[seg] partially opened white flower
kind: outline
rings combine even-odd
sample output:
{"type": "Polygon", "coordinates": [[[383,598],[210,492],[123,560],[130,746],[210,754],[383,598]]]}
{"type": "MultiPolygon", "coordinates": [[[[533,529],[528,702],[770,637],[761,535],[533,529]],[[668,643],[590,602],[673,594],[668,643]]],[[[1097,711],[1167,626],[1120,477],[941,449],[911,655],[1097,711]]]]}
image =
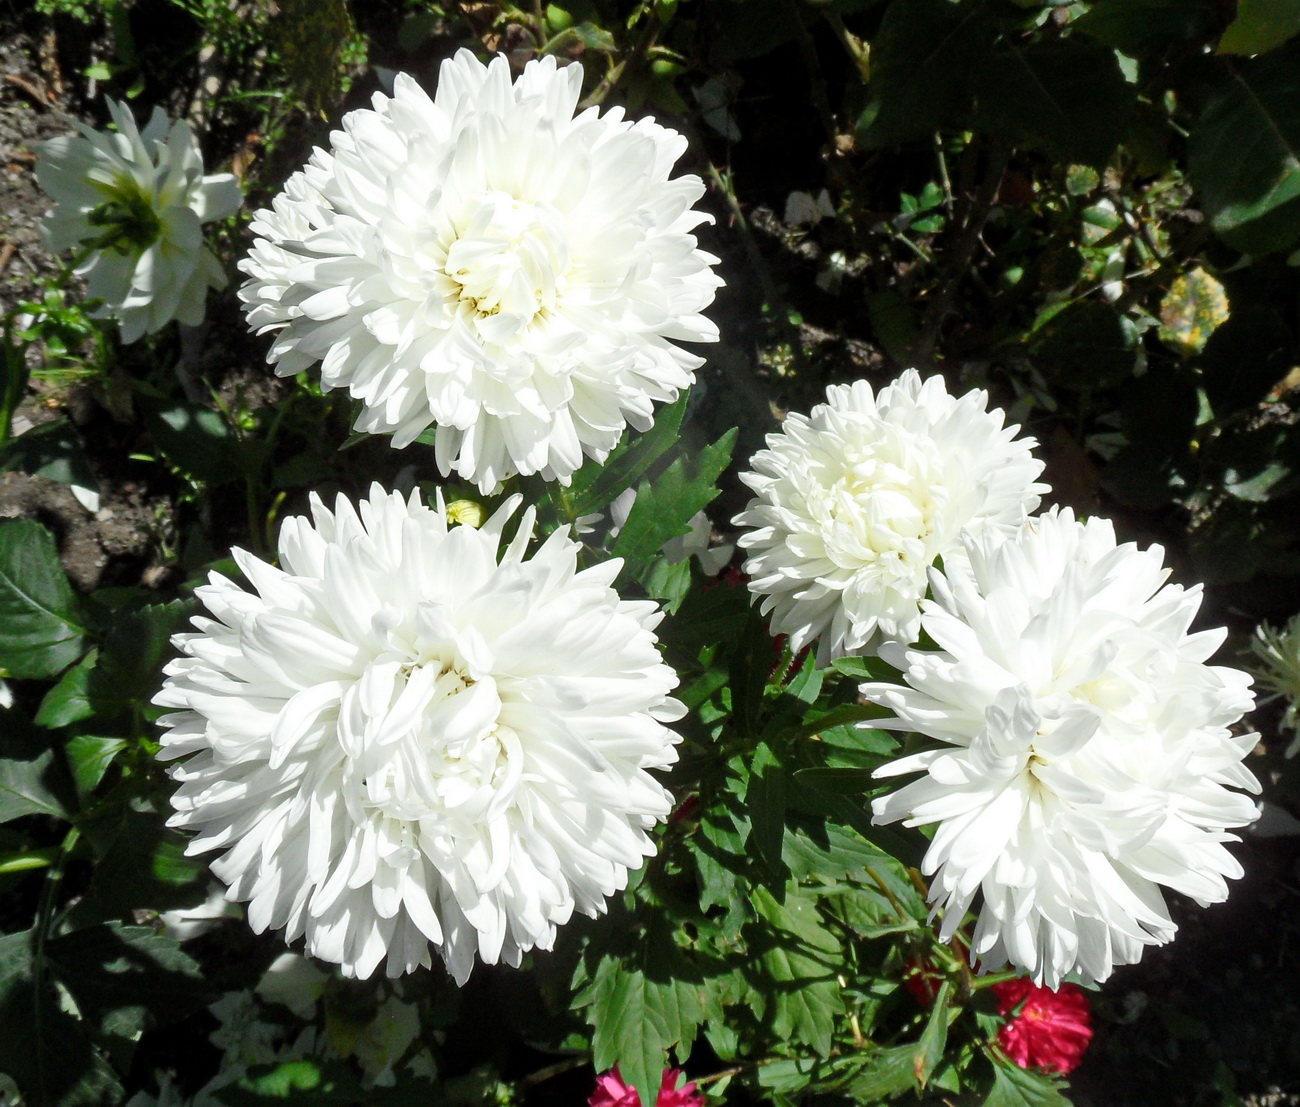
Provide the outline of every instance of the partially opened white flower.
{"type": "Polygon", "coordinates": [[[989,535],[969,543],[969,557],[931,574],[935,600],[927,603],[922,625],[940,650],[886,649],[884,656],[901,669],[908,686],[864,684],[862,694],[895,712],[894,728],[917,732],[941,743],[878,769],[876,776],[926,774],[873,804],[874,821],[937,826],[923,865],[946,941],[981,897],[971,954],[992,969],[1008,961],[1054,989],[1072,971],[1097,982],[1175,934],[1160,888],[1172,888],[1203,905],[1221,901],[1242,869],[1223,844],[1238,839],[1226,831],[1256,819],[1255,803],[1237,788],[1258,792],[1258,783],[1242,763],[1258,736],[1233,736],[1229,730],[1253,704],[1247,673],[1205,663],[1223,641],[1225,630],[1188,632],[1200,604],[1200,589],[1167,584],[1161,549],[1118,544],[1108,520],[1076,521],[1067,509],[1033,519],[1011,540],[989,535]]]}
{"type": "Polygon", "coordinates": [[[140,132],[128,107],[109,98],[108,105],[117,132],[101,132],[77,122],[82,137],[67,134],[42,145],[36,167],[37,180],[57,204],[41,226],[49,249],[87,254],[74,270],[86,279],[88,296],[105,301],[101,312],[118,320],[126,344],[156,331],[172,319],[195,326],[203,320],[207,290],[224,288],[228,278],[214,254],[204,245],[201,224],[233,215],[243,199],[233,174],[204,174],[199,146],[187,122],[169,123],[161,108],[155,108],[147,126],[140,132]]]}
{"type": "Polygon", "coordinates": [[[286,519],[279,541],[280,570],[238,549],[234,557],[257,591],[251,594],[216,574],[196,593],[212,615],[174,640],[185,656],[171,663],[157,703],[182,710],[163,717],[162,758],[177,759],[171,824],[198,830],[189,851],[224,850],[211,868],[246,907],[253,929],[284,928],[289,941],[305,933],[307,952],[364,978],[383,961],[391,977],[431,963],[431,943],[459,983],[467,979],[475,958],[515,965],[530,947],[547,948],[575,910],[594,916],[654,849],[646,831],[670,812],[670,795],[650,773],[673,765],[677,738],[664,724],[683,714],[669,694],[677,677],[660,659],[653,630],[661,615],[654,603],[622,601],[611,586],[620,561],[577,570],[578,545],[559,530],[526,557],[534,519],[530,508],[507,547],[499,548],[517,496],[479,528],[450,525],[444,511],[375,487],[358,511],[341,495],[333,512],[313,498],[312,516],[286,519]]]}
{"type": "Polygon", "coordinates": [[[538,473],[566,484],[586,456],[603,461],[629,425],[644,431],[652,422],[654,405],[675,399],[703,361],[674,343],[717,340],[717,328],[701,314],[722,282],[709,267],[718,260],[698,249],[692,230],[710,217],[691,208],[705,190],[698,176],[669,176],[687,146],[684,137],[647,119],[630,123],[618,108],[574,113],[583,78],[579,64],[558,69],[553,56],[529,63],[513,86],[504,55],[485,67],[465,49],[443,64],[432,100],[410,76],[397,75],[392,99],[376,93],[373,108],[354,111],[281,194],[251,225],[260,237],[242,267],[251,277],[242,290],[251,328],[278,332],[269,354],[280,375],[294,375],[320,360],[322,385],[346,388],[364,404],[355,428],[370,433],[391,432],[393,445],[402,448],[435,423],[437,464],[490,492],[510,475],[538,473]]]}
{"type": "Polygon", "coordinates": [[[908,644],[916,639],[928,570],[935,561],[961,551],[961,532],[1012,532],[1036,507],[1046,486],[1035,483],[1044,466],[1031,454],[1035,439],[1014,437],[1019,427],[1004,427],[1000,410],[987,411],[987,394],[980,389],[953,398],[939,375],[923,381],[913,369],[875,395],[866,381],[830,387],[827,403],[814,407],[810,415],[790,414],[741,478],[757,495],[733,522],[749,529],[738,541],[750,554],[743,567],[775,634],[788,634],[795,654],[817,638],[817,661],[824,665],[837,656],[875,650],[882,642],[908,644]]]}

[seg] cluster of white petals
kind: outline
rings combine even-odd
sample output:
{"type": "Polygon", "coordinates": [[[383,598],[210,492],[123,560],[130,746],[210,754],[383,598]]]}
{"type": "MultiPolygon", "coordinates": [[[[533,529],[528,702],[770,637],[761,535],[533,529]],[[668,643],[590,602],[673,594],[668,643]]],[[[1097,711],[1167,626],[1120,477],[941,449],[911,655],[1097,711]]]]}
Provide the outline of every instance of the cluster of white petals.
{"type": "Polygon", "coordinates": [[[148,125],[140,132],[127,106],[109,99],[107,103],[117,132],[100,132],[77,122],[81,135],[60,136],[42,145],[36,167],[37,180],[58,205],[46,217],[41,230],[52,251],[87,252],[74,271],[86,279],[88,296],[104,300],[103,312],[118,320],[123,341],[129,343],[175,319],[192,326],[202,322],[208,288],[225,288],[226,275],[214,254],[204,245],[201,224],[234,214],[243,200],[237,180],[230,174],[204,175],[201,152],[189,125],[182,120],[170,125],[161,108],[155,108],[148,125]]]}
{"type": "Polygon", "coordinates": [[[323,387],[345,388],[364,405],[355,428],[369,433],[392,432],[394,447],[405,446],[434,424],[438,470],[475,482],[487,494],[515,472],[567,483],[586,456],[603,461],[628,426],[648,429],[656,404],[676,399],[702,361],[673,343],[717,340],[717,328],[702,315],[721,283],[691,231],[710,217],[691,209],[705,189],[698,176],[669,176],[687,141],[651,120],[625,121],[619,108],[574,114],[583,78],[579,64],[557,69],[553,56],[529,63],[513,86],[504,55],[484,66],[464,49],[443,65],[433,100],[407,75],[397,76],[392,99],[377,93],[373,107],[345,115],[342,126],[251,225],[259,238],[242,267],[251,277],[241,291],[252,328],[278,332],[268,355],[280,375],[293,375],[320,361],[323,387]]]}
{"type": "Polygon", "coordinates": [[[189,852],[224,851],[211,867],[246,908],[253,929],[284,928],[289,940],[305,934],[307,952],[364,978],[384,960],[390,976],[429,964],[432,943],[458,982],[467,979],[475,958],[517,965],[526,949],[546,947],[575,910],[594,916],[654,849],[646,831],[669,814],[671,797],[649,772],[674,764],[676,736],[663,724],[683,714],[670,694],[677,677],[659,656],[653,630],[661,616],[654,603],[621,601],[611,586],[619,561],[577,570],[578,545],[561,529],[526,557],[533,524],[531,508],[504,549],[501,532],[519,500],[515,497],[480,528],[449,524],[445,511],[376,487],[357,509],[341,495],[332,512],[314,498],[311,516],[285,520],[277,569],[238,549],[234,555],[256,592],[248,592],[216,574],[196,593],[211,614],[174,640],[184,656],[170,663],[156,703],[179,710],[164,716],[161,757],[178,760],[171,824],[198,830],[189,852]]]}
{"type": "Polygon", "coordinates": [[[968,542],[968,558],[956,558],[931,576],[934,599],[926,602],[922,624],[938,651],[886,648],[882,655],[901,669],[907,686],[866,684],[862,694],[895,712],[890,726],[928,736],[941,744],[890,763],[877,776],[925,775],[873,803],[874,821],[937,825],[924,862],[934,909],[943,911],[942,936],[951,937],[982,891],[971,954],[990,968],[1010,961],[1054,989],[1069,972],[1100,982],[1117,966],[1137,961],[1145,946],[1167,942],[1175,931],[1160,889],[1163,885],[1206,905],[1227,897],[1226,879],[1242,871],[1223,843],[1237,840],[1228,830],[1256,819],[1256,805],[1238,789],[1258,791],[1258,783],[1242,762],[1257,740],[1228,730],[1254,704],[1246,673],[1206,663],[1226,636],[1223,630],[1188,633],[1200,604],[1200,589],[1167,584],[1161,548],[1117,544],[1111,523],[1054,510],[1032,520],[1012,540],[989,534],[968,542]]]}
{"type": "Polygon", "coordinates": [[[796,653],[816,639],[819,665],[843,655],[877,650],[884,643],[909,644],[917,638],[928,569],[937,561],[961,550],[962,533],[1011,533],[1039,504],[1041,463],[1031,455],[1034,439],[1014,437],[1019,427],[1004,427],[1000,410],[987,411],[987,394],[980,389],[953,398],[939,375],[924,381],[911,369],[876,395],[865,381],[830,387],[827,400],[808,415],[790,414],[741,478],[757,495],[734,523],[749,528],[738,541],[750,554],[743,567],[775,634],[787,634],[796,653]]]}

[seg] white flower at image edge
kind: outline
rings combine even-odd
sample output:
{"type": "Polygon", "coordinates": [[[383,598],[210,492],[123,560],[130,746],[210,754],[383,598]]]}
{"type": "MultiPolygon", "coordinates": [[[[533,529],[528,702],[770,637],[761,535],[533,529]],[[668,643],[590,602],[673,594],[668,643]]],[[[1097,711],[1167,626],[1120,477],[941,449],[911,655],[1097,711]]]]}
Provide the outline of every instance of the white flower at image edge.
{"type": "Polygon", "coordinates": [[[1004,427],[1000,410],[987,411],[988,394],[978,389],[953,398],[939,375],[923,381],[913,369],[875,395],[866,381],[829,387],[827,403],[814,407],[810,415],[791,413],[740,477],[757,495],[733,522],[748,529],[737,541],[749,554],[743,568],[774,634],[788,634],[795,654],[816,639],[819,666],[843,655],[874,651],[883,643],[908,644],[917,638],[929,567],[938,559],[961,553],[961,532],[1012,532],[1037,506],[1045,485],[1035,483],[1044,466],[1031,454],[1035,439],[1015,437],[1018,426],[1004,427]]]}
{"type": "Polygon", "coordinates": [[[1169,942],[1175,931],[1160,888],[1170,888],[1204,905],[1222,901],[1241,867],[1223,844],[1258,815],[1253,801],[1237,789],[1258,792],[1258,782],[1242,763],[1258,738],[1229,731],[1254,704],[1247,673],[1206,663],[1226,637],[1223,629],[1188,633],[1201,601],[1201,589],[1168,584],[1160,547],[1118,546],[1110,522],[1095,518],[1081,524],[1067,509],[1030,520],[1017,537],[999,543],[993,535],[968,543],[968,557],[931,576],[935,600],[926,602],[923,625],[938,651],[887,649],[882,656],[900,669],[908,685],[863,684],[862,694],[896,714],[879,725],[923,734],[942,744],[885,765],[876,776],[925,775],[873,803],[874,822],[937,826],[923,863],[944,941],[953,935],[980,895],[971,954],[990,970],[1008,962],[1054,989],[1069,972],[1100,982],[1117,966],[1138,961],[1145,946],[1169,942]]]}
{"type": "Polygon", "coordinates": [[[667,817],[672,797],[650,773],[674,764],[676,735],[663,724],[684,714],[670,694],[677,676],[660,658],[653,629],[662,615],[651,601],[621,601],[612,587],[619,560],[577,570],[578,545],[558,530],[526,557],[533,524],[531,508],[504,550],[501,531],[520,501],[515,496],[480,528],[450,525],[444,511],[375,487],[357,509],[342,495],[332,512],[313,497],[312,516],[286,519],[279,541],[280,570],[239,549],[233,555],[256,591],[251,593],[216,574],[196,594],[211,614],[174,640],[184,656],[170,663],[156,703],[181,710],[163,716],[162,759],[182,759],[169,770],[177,783],[170,824],[199,831],[188,851],[223,850],[211,866],[258,931],[283,927],[288,941],[305,934],[306,952],[365,978],[383,961],[390,977],[430,964],[432,943],[458,983],[467,980],[475,958],[515,965],[530,947],[547,948],[575,910],[594,916],[654,849],[646,830],[667,817]]]}
{"type": "Polygon", "coordinates": [[[74,271],[86,280],[87,296],[105,301],[101,312],[118,320],[123,342],[130,343],[174,320],[194,326],[202,321],[208,288],[223,289],[228,281],[217,257],[204,245],[201,224],[231,216],[243,202],[239,186],[233,174],[204,175],[199,145],[186,121],[169,122],[159,107],[141,132],[126,105],[108,99],[107,103],[118,132],[100,132],[77,122],[81,136],[60,136],[43,144],[36,166],[37,181],[58,204],[44,219],[42,233],[52,252],[90,250],[74,271]]]}
{"type": "Polygon", "coordinates": [[[252,329],[278,332],[268,355],[280,375],[295,375],[319,361],[323,387],[345,388],[363,403],[356,430],[392,434],[392,445],[403,448],[436,423],[436,459],[441,474],[455,472],[489,494],[515,472],[567,483],[586,455],[602,462],[629,426],[647,430],[656,404],[672,401],[691,384],[702,360],[674,343],[716,341],[717,328],[701,314],[722,282],[710,268],[718,260],[698,249],[692,229],[711,218],[690,206],[705,192],[698,176],[669,176],[687,146],[683,136],[648,119],[628,123],[619,108],[574,113],[582,83],[581,65],[558,68],[552,56],[529,63],[513,86],[504,55],[484,66],[465,49],[443,64],[433,99],[405,74],[396,76],[393,98],[376,93],[373,108],[349,112],[330,141],[251,224],[259,239],[241,266],[251,277],[241,291],[252,329]]]}

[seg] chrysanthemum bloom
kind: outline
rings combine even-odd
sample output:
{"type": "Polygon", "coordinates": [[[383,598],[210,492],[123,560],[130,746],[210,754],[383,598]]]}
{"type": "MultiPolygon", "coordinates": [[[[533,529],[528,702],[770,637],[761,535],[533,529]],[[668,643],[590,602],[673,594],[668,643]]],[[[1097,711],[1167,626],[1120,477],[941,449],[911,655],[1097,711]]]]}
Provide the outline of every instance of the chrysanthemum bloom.
{"type": "Polygon", "coordinates": [[[1284,753],[1287,758],[1293,757],[1300,749],[1300,616],[1295,616],[1281,630],[1264,623],[1257,627],[1255,640],[1251,644],[1253,653],[1258,662],[1255,674],[1262,685],[1275,696],[1282,696],[1287,703],[1280,725],[1298,732],[1284,753]]]}
{"type": "MultiPolygon", "coordinates": [[[[617,1067],[597,1077],[596,1088],[588,1102],[588,1107],[643,1107],[637,1089],[624,1083],[617,1067]]],[[[664,1072],[654,1107],[704,1107],[704,1098],[696,1089],[695,1083],[687,1082],[678,1087],[678,1082],[682,1076],[681,1069],[667,1068],[664,1072]]]]}
{"type": "Polygon", "coordinates": [[[700,314],[722,282],[709,267],[718,260],[698,249],[692,229],[710,218],[690,207],[705,191],[698,176],[668,176],[687,146],[684,137],[647,119],[628,123],[620,110],[574,112],[584,75],[577,64],[558,69],[553,56],[529,63],[514,85],[503,55],[485,67],[465,49],[443,64],[433,100],[405,74],[396,77],[393,99],[377,93],[373,108],[347,114],[329,152],[319,150],[251,226],[260,238],[241,267],[252,277],[241,291],[251,328],[279,332],[268,355],[280,375],[294,375],[320,360],[323,387],[345,387],[364,404],[356,430],[392,433],[392,445],[402,448],[435,423],[437,464],[490,492],[513,473],[536,474],[567,484],[585,455],[603,461],[629,424],[642,431],[651,424],[653,408],[689,386],[701,359],[676,347],[675,341],[716,341],[717,328],[700,314]]]}
{"type": "Polygon", "coordinates": [[[194,326],[202,321],[208,288],[223,289],[228,281],[220,263],[203,242],[201,224],[233,215],[243,201],[239,185],[232,174],[204,174],[200,150],[190,127],[182,120],[170,125],[161,108],[156,108],[142,133],[125,105],[109,99],[107,103],[118,132],[99,132],[77,122],[81,135],[54,138],[42,146],[35,170],[40,185],[58,203],[41,227],[49,249],[86,254],[74,271],[86,279],[88,296],[105,301],[100,311],[118,320],[123,341],[129,343],[175,319],[194,326]]]}
{"type": "Polygon", "coordinates": [[[610,586],[621,564],[615,560],[577,571],[578,544],[557,530],[528,558],[533,512],[526,512],[515,537],[501,550],[502,530],[519,501],[515,497],[480,528],[450,525],[444,511],[375,487],[358,511],[341,495],[333,512],[313,498],[312,516],[286,519],[279,541],[279,570],[238,549],[233,555],[256,590],[251,594],[216,574],[196,594],[212,614],[173,640],[185,656],[171,663],[156,703],[181,710],[163,717],[162,758],[187,758],[169,770],[178,783],[170,824],[198,830],[189,852],[223,849],[211,869],[244,902],[253,929],[284,928],[288,941],[305,934],[307,952],[365,978],[384,960],[390,977],[430,964],[429,943],[437,946],[452,975],[463,984],[475,959],[517,965],[524,950],[551,947],[557,928],[577,910],[593,916],[654,849],[646,831],[669,814],[672,797],[648,772],[674,764],[676,736],[662,724],[683,714],[669,694],[677,677],[660,659],[653,630],[661,615],[654,603],[622,601],[610,586]]]}
{"type": "Polygon", "coordinates": [[[1053,988],[1071,971],[1098,981],[1175,934],[1160,888],[1163,884],[1205,905],[1227,897],[1226,877],[1240,877],[1242,869],[1223,844],[1237,839],[1225,830],[1254,820],[1255,804],[1235,788],[1258,791],[1258,783],[1242,762],[1257,740],[1228,731],[1254,703],[1245,672],[1204,664],[1224,639],[1224,630],[1187,633],[1200,604],[1200,589],[1167,584],[1161,549],[1117,544],[1111,523],[1098,518],[1079,524],[1066,509],[1034,518],[1011,540],[987,535],[931,578],[935,599],[926,603],[922,626],[940,650],[886,649],[883,656],[901,669],[908,686],[865,684],[861,692],[898,716],[871,724],[918,732],[941,743],[880,768],[877,777],[923,772],[923,777],[872,803],[876,823],[938,824],[923,864],[935,910],[944,910],[941,938],[950,939],[982,890],[982,903],[971,949],[988,969],[1010,962],[1053,988]]]}
{"type": "Polygon", "coordinates": [[[865,380],[829,388],[827,401],[805,416],[793,413],[750,462],[754,470],[740,477],[757,495],[733,522],[750,529],[738,541],[750,553],[744,567],[774,634],[787,633],[796,654],[816,638],[820,666],[839,656],[874,651],[884,642],[906,644],[916,640],[929,566],[961,549],[960,533],[992,529],[1008,534],[1035,509],[1046,486],[1035,483],[1044,466],[1032,456],[1033,438],[1014,438],[1018,427],[1004,428],[1002,412],[987,410],[987,394],[980,389],[953,398],[939,375],[925,381],[912,369],[875,395],[865,380]]]}
{"type": "Polygon", "coordinates": [[[999,1031],[998,1042],[1005,1053],[1021,1068],[1037,1068],[1065,1074],[1077,1067],[1092,1038],[1089,1004],[1084,990],[1072,983],[1063,983],[1055,990],[1040,986],[1025,978],[995,983],[991,988],[998,1001],[999,1013],[1009,1018],[999,1031]]]}

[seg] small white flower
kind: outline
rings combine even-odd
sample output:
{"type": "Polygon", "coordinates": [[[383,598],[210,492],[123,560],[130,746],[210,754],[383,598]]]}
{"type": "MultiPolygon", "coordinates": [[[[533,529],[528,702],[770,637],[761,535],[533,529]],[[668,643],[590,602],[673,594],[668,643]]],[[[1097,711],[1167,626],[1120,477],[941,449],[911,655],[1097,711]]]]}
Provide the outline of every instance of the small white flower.
{"type": "Polygon", "coordinates": [[[1225,829],[1247,825],[1257,817],[1252,799],[1232,788],[1258,791],[1259,784],[1242,763],[1258,738],[1228,731],[1253,704],[1247,673],[1205,663],[1225,638],[1225,630],[1187,633],[1200,605],[1200,589],[1167,584],[1161,549],[1116,544],[1113,527],[1101,518],[1079,524],[1068,509],[1034,518],[1011,540],[988,535],[968,543],[968,556],[931,575],[935,599],[926,603],[923,628],[941,649],[931,652],[889,647],[883,656],[901,669],[908,686],[864,684],[862,694],[896,713],[891,726],[929,736],[943,744],[888,764],[876,776],[924,772],[921,778],[873,802],[874,821],[937,826],[923,864],[935,910],[943,910],[942,937],[950,938],[982,892],[971,953],[990,969],[1010,961],[1053,989],[1072,971],[1097,982],[1175,934],[1160,888],[1169,887],[1204,905],[1221,901],[1242,870],[1223,843],[1238,840],[1225,829]]]}
{"type": "Polygon", "coordinates": [[[611,585],[622,563],[616,560],[577,570],[578,545],[561,529],[525,557],[533,525],[531,508],[504,550],[501,533],[520,498],[515,497],[480,527],[450,526],[445,512],[375,487],[358,511],[342,496],[332,513],[314,498],[311,518],[286,519],[279,541],[280,570],[240,550],[233,555],[257,591],[250,594],[218,575],[196,593],[212,614],[174,640],[185,656],[171,663],[157,703],[182,710],[163,717],[162,758],[177,759],[172,824],[200,831],[189,851],[224,850],[211,867],[246,908],[253,929],[284,928],[289,941],[305,933],[307,954],[340,964],[347,975],[367,976],[384,960],[390,977],[430,964],[432,942],[459,983],[468,978],[475,957],[517,965],[526,949],[547,947],[575,910],[594,916],[655,848],[646,831],[668,815],[672,797],[650,773],[674,764],[676,736],[664,725],[684,712],[669,695],[677,676],[660,658],[653,630],[662,615],[652,602],[621,601],[611,585]]]}
{"type": "Polygon", "coordinates": [[[744,569],[775,634],[788,634],[795,653],[819,638],[817,660],[823,666],[837,656],[875,650],[882,642],[910,643],[916,639],[929,566],[961,550],[961,534],[990,528],[1008,534],[1036,508],[1046,486],[1035,483],[1044,466],[1032,456],[1033,438],[1014,438],[1018,427],[1004,428],[1001,411],[986,411],[987,393],[976,389],[957,399],[949,394],[940,375],[924,381],[911,369],[875,396],[866,381],[830,387],[827,401],[807,415],[791,414],[740,478],[757,494],[735,523],[750,528],[738,541],[749,553],[744,569]]]}
{"type": "Polygon", "coordinates": [[[1254,673],[1263,687],[1275,696],[1281,696],[1288,702],[1281,721],[1281,726],[1298,732],[1285,752],[1285,757],[1292,758],[1300,749],[1300,615],[1294,617],[1280,630],[1267,624],[1257,626],[1255,639],[1251,644],[1252,651],[1258,663],[1254,673]]]}
{"type": "Polygon", "coordinates": [[[43,144],[36,167],[37,180],[58,205],[46,217],[41,230],[51,251],[88,252],[75,271],[86,279],[88,296],[105,301],[101,312],[118,320],[123,342],[130,343],[175,319],[194,326],[202,321],[208,288],[223,289],[227,278],[216,256],[204,245],[201,224],[233,215],[242,201],[239,185],[232,174],[204,175],[199,146],[186,121],[170,124],[159,107],[141,133],[126,105],[109,99],[107,103],[118,132],[100,132],[77,122],[82,137],[67,135],[43,144]]]}
{"type": "Polygon", "coordinates": [[[347,114],[342,127],[252,225],[259,238],[242,267],[251,277],[240,292],[257,333],[279,331],[268,355],[280,375],[294,375],[320,360],[323,387],[344,387],[365,404],[355,427],[368,433],[393,432],[392,445],[401,448],[436,423],[436,464],[491,492],[515,472],[567,482],[586,456],[603,461],[628,426],[649,428],[654,408],[690,385],[701,359],[674,344],[717,340],[717,328],[702,315],[721,283],[691,231],[710,217],[691,208],[705,190],[698,176],[668,176],[687,146],[684,137],[647,119],[628,123],[618,108],[574,114],[582,82],[581,66],[557,67],[553,56],[529,63],[514,85],[503,55],[485,67],[464,49],[443,65],[433,100],[407,75],[397,75],[392,99],[376,93],[374,107],[347,114]]]}

